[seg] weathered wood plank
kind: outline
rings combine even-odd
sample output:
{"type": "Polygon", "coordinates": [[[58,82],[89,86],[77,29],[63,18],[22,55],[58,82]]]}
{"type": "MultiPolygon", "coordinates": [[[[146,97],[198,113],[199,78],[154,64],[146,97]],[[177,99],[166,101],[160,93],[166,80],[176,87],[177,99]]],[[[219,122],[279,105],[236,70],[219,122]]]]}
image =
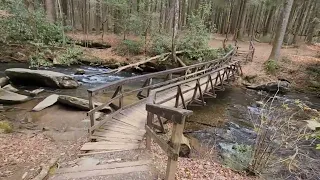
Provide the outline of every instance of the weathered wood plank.
{"type": "Polygon", "coordinates": [[[99,142],[107,141],[112,142],[127,142],[132,143],[130,142],[134,143],[137,142],[137,143],[141,141],[142,140],[134,139],[119,138],[115,137],[105,137],[92,135],[90,138],[91,139],[93,139],[99,142]]]}
{"type": "Polygon", "coordinates": [[[97,144],[99,143],[95,144],[91,144],[87,143],[83,145],[80,150],[82,151],[97,150],[120,150],[124,149],[122,150],[133,149],[138,149],[139,147],[139,145],[137,144],[97,144]]]}
{"type": "Polygon", "coordinates": [[[137,166],[146,165],[150,164],[152,162],[149,160],[140,160],[142,161],[138,161],[124,162],[118,163],[106,164],[93,166],[77,167],[67,168],[59,169],[55,172],[58,174],[68,173],[77,172],[87,171],[98,170],[104,170],[116,168],[127,167],[137,166]]]}
{"type": "Polygon", "coordinates": [[[138,140],[142,140],[143,136],[136,134],[138,135],[129,135],[120,133],[112,132],[104,131],[106,132],[95,132],[94,135],[96,136],[105,137],[109,137],[123,139],[129,139],[138,140]]]}
{"type": "Polygon", "coordinates": [[[116,174],[125,174],[134,172],[138,172],[149,171],[149,169],[150,169],[148,165],[143,165],[139,166],[132,166],[126,167],[114,168],[106,170],[104,169],[100,170],[96,170],[79,172],[67,173],[63,174],[59,174],[56,176],[52,178],[58,180],[65,179],[73,179],[89,177],[104,176],[116,174]]]}
{"type": "Polygon", "coordinates": [[[124,129],[113,127],[106,127],[108,128],[98,129],[95,131],[101,131],[99,130],[106,132],[106,131],[109,132],[121,133],[129,135],[139,135],[143,136],[145,133],[145,131],[136,131],[132,130],[124,129]]]}
{"type": "Polygon", "coordinates": [[[130,149],[128,150],[115,150],[101,151],[93,151],[95,152],[91,151],[86,153],[80,154],[78,154],[78,157],[88,156],[92,156],[101,154],[105,154],[123,151],[127,151],[132,150],[130,149]]]}

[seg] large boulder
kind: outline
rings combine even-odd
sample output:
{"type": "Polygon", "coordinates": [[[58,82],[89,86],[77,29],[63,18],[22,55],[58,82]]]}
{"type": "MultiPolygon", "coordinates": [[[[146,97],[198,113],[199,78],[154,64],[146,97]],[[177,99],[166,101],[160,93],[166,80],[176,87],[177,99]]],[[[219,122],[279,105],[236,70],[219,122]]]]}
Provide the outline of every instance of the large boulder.
{"type": "Polygon", "coordinates": [[[9,69],[5,70],[5,74],[9,77],[11,82],[18,84],[25,84],[30,85],[28,84],[37,85],[50,87],[59,88],[67,88],[65,89],[77,88],[79,85],[77,81],[72,77],[64,74],[62,73],[45,70],[33,70],[21,68],[11,68],[13,69],[9,69]]]}
{"type": "Polygon", "coordinates": [[[0,104],[15,104],[24,102],[30,99],[28,96],[21,95],[13,92],[8,91],[4,89],[0,88],[0,104]]]}
{"type": "Polygon", "coordinates": [[[257,85],[251,85],[247,86],[248,89],[259,90],[265,91],[273,93],[277,92],[281,93],[285,93],[289,91],[290,91],[290,82],[286,81],[283,81],[279,80],[281,81],[266,83],[267,84],[257,85]]]}
{"type": "MultiPolygon", "coordinates": [[[[65,95],[60,95],[58,99],[58,102],[64,105],[65,105],[76,108],[77,109],[85,111],[89,111],[90,110],[89,105],[89,101],[84,99],[79,98],[65,95]]],[[[101,111],[108,113],[110,113],[112,111],[110,107],[106,106],[101,111]]],[[[93,105],[98,106],[102,104],[103,103],[96,103],[93,105]]]]}

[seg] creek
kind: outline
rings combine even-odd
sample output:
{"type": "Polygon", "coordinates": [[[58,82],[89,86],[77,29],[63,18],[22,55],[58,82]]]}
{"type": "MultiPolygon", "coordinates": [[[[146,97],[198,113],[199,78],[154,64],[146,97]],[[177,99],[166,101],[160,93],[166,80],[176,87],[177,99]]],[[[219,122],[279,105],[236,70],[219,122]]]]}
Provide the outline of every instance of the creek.
{"type": "MultiPolygon", "coordinates": [[[[261,91],[257,91],[236,87],[227,87],[225,91],[217,92],[217,99],[207,99],[207,106],[201,107],[190,107],[194,114],[187,120],[185,134],[192,139],[192,144],[197,152],[214,149],[218,154],[218,156],[222,163],[238,171],[247,170],[242,164],[249,164],[251,156],[245,153],[239,153],[237,148],[242,148],[241,151],[252,151],[257,137],[254,126],[261,118],[261,114],[272,105],[273,109],[268,116],[275,119],[290,115],[285,109],[288,107],[292,108],[296,108],[298,101],[315,110],[320,110],[320,99],[315,95],[291,92],[284,95],[272,95],[261,91]],[[266,102],[273,96],[275,97],[273,101],[266,102]],[[249,150],[247,147],[251,147],[249,150]]],[[[318,139],[317,142],[309,143],[303,141],[304,147],[300,150],[316,160],[320,155],[320,151],[315,149],[316,144],[320,143],[318,139]]],[[[292,180],[297,178],[291,174],[294,174],[281,167],[271,169],[273,175],[267,174],[266,179],[280,178],[281,176],[290,177],[292,180]]],[[[313,161],[309,159],[305,159],[301,164],[301,169],[320,169],[319,160],[313,161]]],[[[279,157],[289,157],[295,153],[291,151],[277,153],[279,157]]],[[[310,177],[312,173],[306,171],[305,174],[299,174],[300,177],[310,177]]],[[[309,117],[303,115],[299,117],[301,120],[308,120],[309,117]]]]}

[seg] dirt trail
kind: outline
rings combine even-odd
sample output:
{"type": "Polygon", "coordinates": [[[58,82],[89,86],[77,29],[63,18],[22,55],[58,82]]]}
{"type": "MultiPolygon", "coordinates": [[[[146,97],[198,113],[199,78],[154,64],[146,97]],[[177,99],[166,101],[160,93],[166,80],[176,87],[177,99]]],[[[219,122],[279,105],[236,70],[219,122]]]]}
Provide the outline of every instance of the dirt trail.
{"type": "MultiPolygon", "coordinates": [[[[285,46],[281,49],[281,58],[278,62],[279,68],[274,74],[270,74],[266,72],[265,67],[265,63],[268,59],[272,49],[272,45],[268,43],[264,43],[254,42],[255,51],[254,58],[252,62],[243,63],[242,69],[244,74],[244,76],[255,77],[254,83],[264,83],[276,80],[279,78],[283,78],[288,80],[292,82],[296,88],[300,90],[304,90],[307,86],[307,82],[304,80],[309,79],[306,72],[306,68],[311,65],[318,64],[320,63],[320,57],[319,59],[320,49],[320,44],[311,45],[301,44],[297,47],[285,46]]],[[[223,36],[216,35],[210,40],[209,45],[213,47],[217,48],[222,46],[223,36]]],[[[244,51],[249,50],[249,41],[238,41],[239,50],[244,51]]],[[[234,41],[228,41],[228,44],[234,44],[234,41]]]]}

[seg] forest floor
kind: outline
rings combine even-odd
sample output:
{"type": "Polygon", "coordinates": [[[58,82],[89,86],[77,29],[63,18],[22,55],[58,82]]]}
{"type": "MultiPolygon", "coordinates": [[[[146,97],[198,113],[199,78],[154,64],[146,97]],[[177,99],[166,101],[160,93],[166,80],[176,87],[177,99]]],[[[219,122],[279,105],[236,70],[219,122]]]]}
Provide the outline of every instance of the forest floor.
{"type": "MultiPolygon", "coordinates": [[[[65,119],[85,119],[85,113],[67,112],[62,116],[54,117],[55,115],[65,111],[57,107],[53,107],[47,110],[46,115],[41,114],[40,126],[36,127],[26,127],[21,123],[14,130],[11,134],[0,134],[0,179],[20,179],[25,175],[27,179],[34,176],[41,168],[41,164],[45,163],[55,156],[63,157],[62,161],[66,162],[77,157],[79,146],[86,141],[84,127],[73,127],[77,123],[69,120],[67,125],[65,119]],[[66,128],[57,125],[60,124],[67,126],[66,128]],[[68,136],[64,136],[69,133],[73,133],[68,136]],[[70,137],[64,140],[63,137],[70,137]],[[77,134],[73,134],[75,130],[77,134]]],[[[243,65],[243,69],[244,75],[254,77],[251,83],[263,83],[275,80],[278,78],[283,78],[291,81],[298,90],[305,90],[309,84],[310,75],[307,70],[310,67],[315,66],[320,64],[320,45],[308,45],[302,44],[295,47],[285,47],[281,50],[282,56],[280,61],[278,70],[272,74],[268,73],[265,69],[265,64],[271,52],[272,46],[267,43],[261,43],[255,42],[256,49],[253,61],[243,65]]],[[[233,171],[219,164],[217,160],[208,158],[208,156],[214,156],[214,150],[210,149],[199,155],[195,155],[190,158],[179,158],[178,179],[251,179],[251,178],[233,171]]],[[[113,47],[105,50],[84,48],[85,55],[93,56],[106,62],[123,63],[121,62],[129,63],[136,62],[144,56],[121,56],[116,54],[114,50],[117,45],[121,42],[122,38],[114,35],[109,35],[104,37],[104,41],[113,47]]],[[[24,49],[17,45],[9,50],[14,53],[9,55],[23,62],[27,62],[28,53],[29,49],[24,49]]],[[[159,162],[157,169],[165,170],[166,157],[159,147],[153,145],[154,160],[159,162]]],[[[12,112],[11,118],[21,118],[15,120],[23,122],[26,118],[26,114],[33,105],[22,105],[26,110],[19,113],[12,112]]],[[[216,48],[221,47],[224,37],[216,35],[214,35],[209,42],[210,46],[216,48]]],[[[245,41],[239,41],[238,44],[241,50],[248,50],[249,42],[245,41]]],[[[90,35],[86,39],[96,41],[101,41],[101,36],[95,35],[90,35]]],[[[74,39],[83,40],[85,36],[81,35],[71,35],[74,39]]],[[[10,63],[10,58],[0,57],[0,62],[2,58],[10,63]]],[[[37,117],[34,124],[39,124],[37,117]]]]}

